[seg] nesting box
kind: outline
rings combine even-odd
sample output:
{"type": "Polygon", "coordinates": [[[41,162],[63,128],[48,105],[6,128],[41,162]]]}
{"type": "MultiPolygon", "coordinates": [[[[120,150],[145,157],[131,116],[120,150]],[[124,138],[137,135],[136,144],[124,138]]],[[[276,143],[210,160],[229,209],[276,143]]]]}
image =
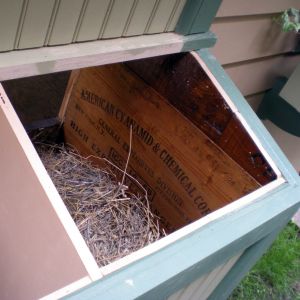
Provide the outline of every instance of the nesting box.
{"type": "Polygon", "coordinates": [[[206,52],[183,53],[74,71],[71,75],[59,115],[64,123],[65,141],[73,145],[85,156],[105,158],[123,171],[129,158],[127,173],[138,180],[139,185],[127,178],[125,183],[136,192],[141,188],[147,191],[152,210],[158,216],[162,226],[168,235],[153,243],[104,267],[99,268],[56,190],[16,115],[4,90],[1,90],[1,134],[5,139],[6,146],[1,148],[1,164],[5,177],[1,180],[2,200],[1,238],[6,242],[1,264],[6,271],[1,283],[4,299],[41,297],[58,298],[85,287],[87,288],[69,296],[73,299],[102,294],[104,298],[118,299],[123,293],[125,298],[148,297],[177,297],[174,292],[183,287],[186,294],[194,285],[206,297],[214,294],[233,265],[237,265],[250,250],[253,243],[278,227],[277,223],[286,222],[295,209],[296,201],[288,198],[283,202],[281,197],[290,187],[280,168],[280,160],[271,153],[269,147],[255,127],[260,125],[239,95],[228,93],[221,82],[228,79],[224,73],[218,74],[212,67],[217,65],[206,52]],[[173,287],[163,291],[163,287],[170,279],[173,287]],[[15,280],[21,283],[21,289],[14,289],[15,280]],[[185,278],[190,278],[189,283],[195,282],[189,287],[185,278]],[[208,277],[213,279],[207,288],[208,277]],[[14,182],[19,183],[16,189],[14,182]]]}
{"type": "Polygon", "coordinates": [[[126,184],[134,191],[146,190],[154,213],[159,216],[161,225],[169,235],[106,266],[99,268],[43,165],[12,106],[4,88],[0,85],[0,182],[1,198],[0,205],[1,271],[0,287],[1,299],[57,299],[63,297],[70,299],[226,299],[234,287],[268,247],[299,206],[300,182],[297,174],[217,61],[206,48],[213,46],[217,38],[208,30],[221,0],[139,1],[128,0],[100,1],[94,0],[26,1],[3,1],[0,12],[3,31],[0,48],[0,81],[73,69],[59,115],[64,127],[66,141],[76,146],[82,155],[108,159],[118,168],[137,178],[138,185],[126,177],[126,184]]]}

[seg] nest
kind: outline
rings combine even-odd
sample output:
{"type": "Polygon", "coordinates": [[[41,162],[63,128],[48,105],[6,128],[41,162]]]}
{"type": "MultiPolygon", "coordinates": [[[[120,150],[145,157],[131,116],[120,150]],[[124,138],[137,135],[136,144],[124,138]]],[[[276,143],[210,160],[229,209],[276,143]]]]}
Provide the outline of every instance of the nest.
{"type": "Polygon", "coordinates": [[[143,247],[159,239],[163,233],[160,232],[157,217],[152,214],[150,210],[147,195],[135,195],[129,192],[127,186],[119,182],[108,168],[102,169],[95,167],[86,159],[82,157],[73,149],[69,147],[39,144],[37,149],[44,164],[52,180],[94,257],[99,267],[106,265],[143,247]]]}

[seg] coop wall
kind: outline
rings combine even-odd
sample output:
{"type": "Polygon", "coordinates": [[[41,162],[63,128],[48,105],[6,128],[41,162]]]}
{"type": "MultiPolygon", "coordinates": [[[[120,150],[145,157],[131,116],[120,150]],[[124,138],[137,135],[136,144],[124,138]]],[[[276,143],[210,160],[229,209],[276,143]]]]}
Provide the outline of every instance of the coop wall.
{"type": "Polygon", "coordinates": [[[298,41],[294,33],[287,33],[281,32],[280,26],[274,23],[273,17],[290,7],[300,8],[299,1],[295,0],[258,1],[253,1],[223,0],[216,16],[210,30],[216,34],[218,38],[216,45],[212,50],[212,52],[220,62],[228,74],[251,105],[256,110],[266,90],[271,88],[277,76],[289,76],[300,61],[300,56],[286,56],[286,54],[295,49],[295,46],[298,41]]]}

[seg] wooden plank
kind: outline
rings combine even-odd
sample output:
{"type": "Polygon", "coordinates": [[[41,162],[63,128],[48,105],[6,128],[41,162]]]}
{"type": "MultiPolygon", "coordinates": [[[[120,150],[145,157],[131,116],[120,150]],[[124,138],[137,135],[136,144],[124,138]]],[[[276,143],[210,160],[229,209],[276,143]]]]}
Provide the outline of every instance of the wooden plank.
{"type": "Polygon", "coordinates": [[[150,17],[155,6],[156,0],[138,0],[133,14],[123,35],[128,36],[139,35],[144,33],[150,17]]]}
{"type": "Polygon", "coordinates": [[[53,0],[50,1],[46,0],[41,1],[39,0],[30,0],[26,10],[26,14],[18,44],[18,49],[26,48],[30,48],[43,46],[45,41],[49,25],[50,20],[54,6],[55,1],[53,0]]]}
{"type": "Polygon", "coordinates": [[[16,35],[21,14],[23,1],[21,0],[5,0],[1,2],[0,17],[0,34],[1,40],[0,47],[0,51],[5,51],[14,49],[15,38],[16,40],[16,35]]]}
{"type": "MultiPolygon", "coordinates": [[[[133,124],[134,135],[132,153],[128,171],[132,175],[147,189],[149,199],[155,213],[159,215],[163,224],[167,231],[172,231],[256,189],[259,185],[237,164],[216,146],[200,131],[184,119],[181,114],[172,107],[139,78],[122,65],[112,65],[91,69],[81,70],[80,74],[71,94],[69,103],[66,113],[64,130],[66,142],[72,144],[86,156],[91,155],[106,157],[120,168],[124,168],[127,155],[129,139],[129,124],[133,124]]],[[[136,190],[142,191],[138,185],[129,179],[125,183],[136,190]]]]}
{"type": "Polygon", "coordinates": [[[158,5],[156,6],[154,14],[147,27],[147,30],[144,32],[149,34],[165,32],[167,28],[169,21],[171,18],[173,14],[173,9],[175,13],[175,11],[177,6],[177,1],[175,0],[159,0],[158,5]]]}
{"type": "Polygon", "coordinates": [[[243,253],[239,253],[239,254],[233,257],[223,264],[222,264],[213,270],[209,273],[201,277],[186,287],[177,292],[168,298],[168,300],[183,300],[187,299],[192,300],[207,299],[214,289],[222,280],[230,270],[232,267],[242,254],[243,253]]]}
{"type": "Polygon", "coordinates": [[[84,1],[85,0],[60,0],[58,10],[56,14],[55,19],[49,40],[48,45],[54,45],[67,44],[72,42],[75,32],[78,21],[84,1]],[[65,21],[68,20],[68,22],[65,21]]]}
{"type": "Polygon", "coordinates": [[[86,8],[76,41],[81,42],[79,41],[97,40],[102,26],[103,25],[105,18],[110,2],[110,0],[104,0],[100,1],[96,0],[89,0],[86,8]]]}
{"type": "Polygon", "coordinates": [[[134,0],[114,0],[113,5],[109,13],[102,36],[100,37],[105,38],[110,38],[121,37],[123,32],[125,29],[131,10],[133,6],[134,0]]]}
{"type": "Polygon", "coordinates": [[[226,72],[232,79],[244,96],[258,93],[266,90],[272,87],[275,81],[276,77],[280,76],[284,76],[288,77],[293,71],[295,67],[300,61],[300,56],[281,56],[276,56],[260,59],[234,64],[225,65],[224,68],[226,72]]]}
{"type": "Polygon", "coordinates": [[[211,47],[216,42],[215,34],[209,33],[189,36],[182,36],[172,33],[168,33],[137,37],[132,37],[110,40],[80,43],[69,45],[27,50],[9,52],[0,54],[0,81],[16,78],[44,74],[98,65],[148,57],[183,51],[187,51],[194,49],[211,47]]]}
{"type": "Polygon", "coordinates": [[[246,1],[234,0],[224,0],[221,5],[218,11],[217,16],[218,17],[241,16],[252,15],[265,14],[278,13],[283,11],[288,8],[292,7],[300,9],[299,0],[271,0],[273,1],[265,0],[254,0],[250,2],[246,1]]]}
{"type": "Polygon", "coordinates": [[[297,174],[276,143],[274,141],[268,132],[264,127],[256,115],[244,99],[240,91],[236,87],[232,80],[226,73],[222,66],[218,62],[214,56],[205,49],[197,51],[201,61],[204,63],[204,67],[209,71],[212,77],[218,85],[220,89],[227,92],[223,92],[228,98],[236,110],[240,120],[249,133],[276,174],[280,177],[282,176],[288,180],[297,184],[299,179],[297,174]]]}
{"type": "Polygon", "coordinates": [[[191,54],[180,54],[166,57],[152,58],[147,60],[127,62],[127,65],[162,95],[180,111],[194,124],[199,128],[235,161],[239,164],[261,184],[266,184],[276,177],[269,165],[264,159],[256,145],[242,125],[233,114],[221,93],[220,93],[203,69],[200,68],[196,59],[191,54]]]}
{"type": "Polygon", "coordinates": [[[216,19],[210,28],[218,37],[218,42],[212,50],[212,52],[222,64],[226,64],[275,55],[287,52],[294,50],[297,42],[296,35],[293,33],[286,33],[282,32],[279,25],[274,22],[271,15],[264,15],[260,16],[254,16],[246,18],[240,17],[216,19]]]}
{"type": "Polygon", "coordinates": [[[1,85],[0,87],[0,134],[5,143],[0,147],[1,167],[0,183],[1,193],[1,200],[0,237],[6,243],[2,243],[0,263],[1,270],[5,270],[0,279],[1,299],[34,299],[39,298],[61,287],[88,275],[93,276],[94,271],[98,272],[97,266],[77,228],[57,192],[9,101],[1,85]]]}

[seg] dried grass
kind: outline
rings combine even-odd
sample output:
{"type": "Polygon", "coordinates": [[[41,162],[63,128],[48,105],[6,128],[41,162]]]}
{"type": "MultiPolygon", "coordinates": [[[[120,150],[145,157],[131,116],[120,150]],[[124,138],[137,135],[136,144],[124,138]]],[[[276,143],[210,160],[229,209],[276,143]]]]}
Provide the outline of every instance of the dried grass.
{"type": "Polygon", "coordinates": [[[58,191],[99,266],[104,266],[157,240],[162,236],[158,225],[157,218],[150,212],[147,195],[134,195],[128,191],[127,187],[121,183],[119,183],[109,169],[100,169],[92,165],[88,160],[81,157],[76,151],[69,147],[38,144],[37,149],[44,164],[58,191]]]}

